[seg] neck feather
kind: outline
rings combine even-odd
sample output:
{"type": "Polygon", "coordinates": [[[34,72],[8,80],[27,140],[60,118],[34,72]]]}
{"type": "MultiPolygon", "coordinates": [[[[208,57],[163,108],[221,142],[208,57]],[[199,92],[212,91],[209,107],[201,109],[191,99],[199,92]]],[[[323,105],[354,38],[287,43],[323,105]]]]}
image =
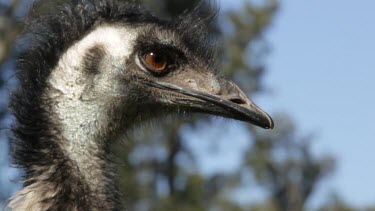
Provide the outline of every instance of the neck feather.
{"type": "MultiPolygon", "coordinates": [[[[69,141],[63,136],[61,131],[58,130],[59,126],[56,126],[53,131],[49,131],[50,135],[43,137],[39,137],[40,144],[32,149],[34,153],[29,153],[30,159],[25,158],[26,162],[22,163],[26,167],[25,172],[24,190],[22,190],[13,197],[9,206],[15,210],[118,210],[120,206],[118,190],[115,184],[114,167],[112,157],[109,150],[109,144],[102,144],[108,140],[101,139],[102,143],[97,140],[85,140],[75,142],[69,141]],[[91,144],[82,145],[86,142],[91,144]]],[[[50,120],[46,119],[44,121],[48,122],[50,120]]],[[[30,145],[26,147],[33,147],[30,145]]]]}
{"type": "Polygon", "coordinates": [[[130,44],[134,39],[134,34],[129,34],[130,29],[126,30],[120,30],[112,26],[103,26],[93,31],[66,51],[50,74],[45,83],[39,90],[32,90],[36,93],[27,93],[28,99],[23,94],[28,90],[22,90],[12,106],[18,109],[15,113],[17,122],[14,131],[16,138],[13,142],[15,156],[15,162],[25,169],[24,189],[13,197],[9,206],[15,210],[116,210],[120,207],[118,190],[115,184],[114,163],[109,149],[111,144],[128,127],[134,118],[130,115],[122,115],[123,113],[138,114],[134,109],[124,106],[123,99],[114,97],[111,93],[101,91],[107,88],[101,78],[88,77],[86,69],[95,67],[99,64],[84,65],[87,59],[94,60],[100,63],[102,58],[120,58],[123,62],[131,52],[130,44]],[[124,44],[115,48],[115,44],[120,42],[124,44]],[[109,54],[106,48],[115,49],[109,54]]]}
{"type": "MultiPolygon", "coordinates": [[[[30,139],[20,144],[28,144],[22,147],[17,153],[25,150],[27,154],[22,155],[23,159],[17,159],[25,168],[25,174],[24,189],[22,190],[13,197],[9,206],[15,210],[117,210],[121,207],[119,194],[116,185],[116,180],[114,172],[115,168],[112,156],[109,149],[112,142],[117,137],[113,131],[102,131],[94,126],[96,121],[84,122],[80,122],[81,129],[75,125],[72,127],[64,128],[61,122],[56,124],[57,115],[49,113],[48,115],[43,115],[44,118],[38,119],[34,124],[41,127],[38,133],[42,136],[34,137],[29,137],[30,139]],[[76,137],[66,135],[67,131],[80,135],[76,137]],[[48,124],[48,128],[44,129],[42,128],[48,124]]],[[[21,127],[17,127],[18,135],[30,135],[21,127]]]]}

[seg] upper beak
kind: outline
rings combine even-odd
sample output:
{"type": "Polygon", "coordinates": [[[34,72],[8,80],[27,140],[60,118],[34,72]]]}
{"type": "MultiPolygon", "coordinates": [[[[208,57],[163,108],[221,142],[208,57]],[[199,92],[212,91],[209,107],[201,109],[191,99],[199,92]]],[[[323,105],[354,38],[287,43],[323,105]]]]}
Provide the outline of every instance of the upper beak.
{"type": "Polygon", "coordinates": [[[231,82],[221,79],[220,83],[221,85],[221,90],[219,94],[214,94],[207,92],[194,89],[177,86],[169,83],[148,81],[148,84],[153,87],[168,91],[175,92],[190,98],[191,99],[180,99],[181,102],[177,102],[184,106],[203,112],[221,116],[244,121],[266,129],[271,129],[275,126],[272,118],[258,107],[250,100],[246,96],[238,86],[231,82]]]}

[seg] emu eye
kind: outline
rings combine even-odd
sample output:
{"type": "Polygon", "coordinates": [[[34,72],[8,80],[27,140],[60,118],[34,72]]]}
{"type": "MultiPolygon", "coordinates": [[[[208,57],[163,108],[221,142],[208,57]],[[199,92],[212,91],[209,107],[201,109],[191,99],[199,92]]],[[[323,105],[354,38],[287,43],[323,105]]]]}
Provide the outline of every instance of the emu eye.
{"type": "Polygon", "coordinates": [[[144,55],[144,61],[148,69],[152,71],[157,73],[161,73],[166,71],[168,70],[171,63],[170,59],[167,55],[162,52],[152,51],[150,51],[144,55]]]}
{"type": "Polygon", "coordinates": [[[139,52],[138,57],[141,67],[149,71],[155,76],[163,76],[174,70],[178,69],[181,64],[185,61],[185,58],[181,52],[172,48],[168,47],[162,47],[158,46],[153,48],[148,48],[148,50],[139,52]]]}

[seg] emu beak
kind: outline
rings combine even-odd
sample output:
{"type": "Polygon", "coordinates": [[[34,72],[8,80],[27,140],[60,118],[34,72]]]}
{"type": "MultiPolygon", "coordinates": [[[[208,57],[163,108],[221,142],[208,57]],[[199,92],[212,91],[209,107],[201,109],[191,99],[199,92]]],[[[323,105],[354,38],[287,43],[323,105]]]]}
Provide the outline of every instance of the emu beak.
{"type": "Polygon", "coordinates": [[[162,90],[180,94],[185,97],[181,99],[173,100],[173,103],[178,105],[195,111],[202,112],[225,117],[247,122],[266,129],[273,129],[274,125],[272,118],[258,107],[250,100],[246,96],[235,83],[221,79],[220,82],[221,86],[221,90],[219,94],[213,94],[206,91],[182,87],[169,83],[152,81],[148,81],[148,85],[162,90]]]}

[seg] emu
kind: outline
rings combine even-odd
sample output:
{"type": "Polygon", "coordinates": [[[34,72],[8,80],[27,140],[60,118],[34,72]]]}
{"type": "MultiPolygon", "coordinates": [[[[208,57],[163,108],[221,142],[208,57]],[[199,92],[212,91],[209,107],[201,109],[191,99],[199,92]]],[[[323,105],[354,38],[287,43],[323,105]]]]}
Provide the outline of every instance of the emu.
{"type": "Polygon", "coordinates": [[[14,163],[24,170],[23,180],[24,188],[11,198],[8,208],[15,210],[121,210],[121,197],[116,185],[115,166],[109,147],[131,128],[153,118],[180,112],[201,112],[244,121],[268,129],[273,128],[273,121],[268,115],[251,102],[235,84],[223,78],[216,70],[214,56],[215,52],[206,29],[208,18],[201,17],[195,10],[174,20],[162,20],[133,4],[114,0],[76,0],[49,14],[30,18],[25,34],[22,39],[18,57],[18,71],[19,87],[13,94],[10,106],[15,116],[13,128],[14,137],[12,141],[14,163]]]}

